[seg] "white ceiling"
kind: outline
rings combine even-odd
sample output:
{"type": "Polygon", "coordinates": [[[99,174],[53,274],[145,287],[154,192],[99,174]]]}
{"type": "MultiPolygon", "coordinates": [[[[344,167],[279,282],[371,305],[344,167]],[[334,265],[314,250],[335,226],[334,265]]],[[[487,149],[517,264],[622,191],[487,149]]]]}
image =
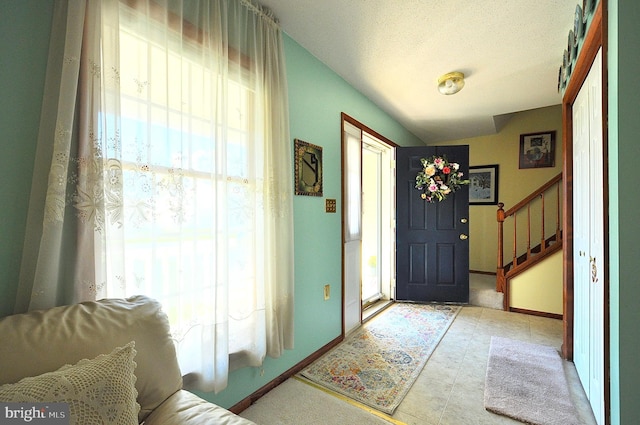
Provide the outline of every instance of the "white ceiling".
{"type": "Polygon", "coordinates": [[[496,133],[511,113],[562,103],[557,89],[558,73],[577,3],[569,0],[259,0],[273,11],[280,21],[283,31],[426,143],[458,139],[496,133]],[[452,96],[441,95],[436,88],[438,76],[453,71],[464,72],[467,82],[462,91],[452,96]]]}

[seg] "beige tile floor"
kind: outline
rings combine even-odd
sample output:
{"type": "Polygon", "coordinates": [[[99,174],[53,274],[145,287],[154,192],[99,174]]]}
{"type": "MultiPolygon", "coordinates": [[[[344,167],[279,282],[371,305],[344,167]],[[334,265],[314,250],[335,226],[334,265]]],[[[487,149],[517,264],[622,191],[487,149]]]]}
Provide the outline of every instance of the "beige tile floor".
{"type": "MultiPolygon", "coordinates": [[[[552,346],[559,349],[562,342],[562,321],[480,307],[468,306],[462,309],[434,352],[417,380],[392,417],[409,425],[460,425],[483,424],[518,424],[519,422],[485,411],[483,403],[485,375],[491,336],[499,336],[552,346]]],[[[565,361],[565,372],[568,376],[574,402],[580,413],[582,422],[587,425],[596,424],[572,363],[565,361]]]]}
{"type": "MultiPolygon", "coordinates": [[[[489,412],[484,409],[484,386],[491,336],[499,336],[552,346],[559,350],[562,342],[562,322],[559,320],[508,312],[479,306],[464,306],[432,355],[415,383],[392,417],[397,422],[409,425],[460,425],[515,424],[521,423],[489,412]]],[[[260,400],[246,411],[249,418],[262,425],[272,425],[345,424],[343,419],[333,420],[331,414],[319,421],[311,420],[308,414],[289,421],[283,421],[270,412],[282,409],[291,411],[291,396],[285,392],[285,384],[269,392],[261,405],[260,400]],[[265,408],[267,404],[271,411],[265,408]]],[[[564,362],[574,402],[585,425],[595,425],[594,419],[572,363],[564,362]]],[[[317,399],[310,392],[300,404],[308,403],[312,406],[323,403],[320,390],[316,389],[317,399]]],[[[359,419],[359,424],[379,424],[379,418],[371,416],[371,421],[359,419]]],[[[331,409],[342,410],[334,405],[331,409]]]]}

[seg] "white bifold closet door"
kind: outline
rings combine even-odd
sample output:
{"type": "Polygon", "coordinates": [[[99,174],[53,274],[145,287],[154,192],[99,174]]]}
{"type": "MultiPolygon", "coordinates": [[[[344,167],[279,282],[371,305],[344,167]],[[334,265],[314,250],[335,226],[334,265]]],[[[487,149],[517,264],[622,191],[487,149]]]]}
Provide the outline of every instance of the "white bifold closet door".
{"type": "Polygon", "coordinates": [[[590,71],[573,105],[573,172],[574,286],[574,362],[598,424],[604,424],[604,283],[603,279],[604,259],[604,184],[602,108],[602,54],[600,50],[595,59],[590,71]]]}

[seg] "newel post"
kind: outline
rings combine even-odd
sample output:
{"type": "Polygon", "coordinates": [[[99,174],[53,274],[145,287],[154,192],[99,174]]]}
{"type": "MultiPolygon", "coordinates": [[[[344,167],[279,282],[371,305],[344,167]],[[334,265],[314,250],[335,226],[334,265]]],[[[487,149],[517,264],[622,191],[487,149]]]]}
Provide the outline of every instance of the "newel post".
{"type": "Polygon", "coordinates": [[[498,203],[497,217],[498,227],[498,245],[497,262],[496,285],[496,292],[504,292],[505,282],[505,277],[503,259],[503,225],[505,218],[504,203],[498,203]]]}

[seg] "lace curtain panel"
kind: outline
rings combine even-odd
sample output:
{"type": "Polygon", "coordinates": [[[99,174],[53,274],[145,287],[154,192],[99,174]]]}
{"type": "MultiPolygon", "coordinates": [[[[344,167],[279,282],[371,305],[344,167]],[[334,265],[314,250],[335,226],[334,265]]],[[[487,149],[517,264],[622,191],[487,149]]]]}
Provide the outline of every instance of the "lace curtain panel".
{"type": "Polygon", "coordinates": [[[269,12],[246,0],[101,0],[58,0],[55,7],[50,52],[16,312],[88,300],[146,294],[159,300],[168,314],[186,386],[206,391],[221,391],[226,385],[229,371],[239,367],[261,365],[266,355],[276,357],[293,345],[293,252],[291,155],[282,38],[278,24],[269,12]]]}

